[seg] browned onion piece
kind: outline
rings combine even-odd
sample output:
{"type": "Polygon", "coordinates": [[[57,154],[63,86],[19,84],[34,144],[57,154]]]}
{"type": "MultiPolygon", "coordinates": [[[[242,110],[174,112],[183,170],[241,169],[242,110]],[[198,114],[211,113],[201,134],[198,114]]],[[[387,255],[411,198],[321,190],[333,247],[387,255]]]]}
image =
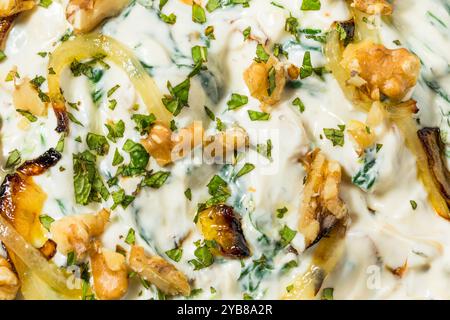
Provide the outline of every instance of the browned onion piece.
{"type": "Polygon", "coordinates": [[[250,251],[243,233],[240,220],[231,207],[222,204],[214,206],[203,211],[199,214],[198,223],[206,240],[214,241],[218,244],[220,253],[222,255],[231,258],[245,258],[250,256],[250,251]]]}
{"type": "Polygon", "coordinates": [[[422,144],[427,157],[430,170],[431,171],[436,183],[439,188],[441,194],[445,199],[450,209],[450,172],[446,166],[445,159],[443,155],[444,145],[441,139],[440,132],[439,128],[425,128],[418,131],[418,136],[422,144]]]}
{"type": "Polygon", "coordinates": [[[5,46],[6,40],[8,36],[10,30],[13,25],[15,19],[17,15],[15,15],[8,17],[4,18],[0,18],[0,49],[3,50],[5,46]]]}

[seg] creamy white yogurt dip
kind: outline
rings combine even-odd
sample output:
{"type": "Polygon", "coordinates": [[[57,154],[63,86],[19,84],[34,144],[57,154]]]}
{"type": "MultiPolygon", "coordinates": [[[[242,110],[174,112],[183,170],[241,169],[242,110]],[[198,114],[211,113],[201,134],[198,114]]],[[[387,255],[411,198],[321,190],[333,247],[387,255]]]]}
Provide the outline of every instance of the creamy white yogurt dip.
{"type": "MultiPolygon", "coordinates": [[[[321,0],[321,10],[301,11],[301,1],[281,0],[252,0],[248,6],[230,5],[208,14],[205,25],[192,22],[192,8],[179,0],[169,0],[161,11],[167,15],[173,13],[177,17],[174,25],[161,21],[158,1],[140,0],[132,2],[119,16],[110,19],[97,30],[127,45],[143,64],[163,94],[167,94],[167,81],[175,85],[184,80],[192,70],[191,48],[196,45],[208,47],[208,70],[192,78],[188,104],[174,120],[179,129],[199,120],[209,135],[217,134],[217,121],[212,121],[205,112],[206,105],[226,127],[239,126],[249,132],[250,150],[233,165],[209,165],[190,157],[176,162],[168,168],[161,168],[153,158],[147,166],[155,171],[170,171],[170,177],[159,189],[144,188],[127,208],[119,206],[112,211],[111,221],[102,237],[104,246],[114,250],[117,245],[128,248],[125,238],[131,227],[136,233],[136,242],[148,251],[168,259],[165,253],[179,245],[184,250],[180,262],[170,261],[190,279],[196,298],[207,299],[277,299],[283,296],[289,286],[308,267],[313,250],[305,250],[303,235],[298,232],[289,244],[294,250],[279,249],[280,231],[286,226],[292,230],[297,230],[305,171],[298,159],[317,146],[331,159],[338,161],[344,170],[340,195],[348,207],[351,220],[346,235],[345,253],[338,266],[325,282],[322,288],[334,288],[334,299],[450,299],[450,223],[436,214],[427,199],[427,193],[417,176],[415,158],[405,145],[401,132],[393,125],[381,127],[379,144],[383,146],[375,156],[374,185],[367,192],[351,182],[363,165],[346,131],[344,146],[336,146],[323,135],[323,128],[336,128],[353,120],[365,121],[366,114],[358,110],[345,97],[332,74],[314,75],[288,86],[268,121],[251,121],[247,110],[259,110],[260,102],[251,96],[242,75],[253,61],[258,42],[252,39],[245,41],[243,33],[250,26],[253,38],[263,43],[280,43],[288,54],[286,62],[300,65],[306,52],[310,53],[314,68],[325,65],[321,41],[306,38],[307,33],[301,33],[299,43],[285,29],[286,19],[291,15],[298,18],[301,30],[314,29],[320,34],[327,31],[333,22],[348,19],[350,14],[344,1],[321,0]],[[194,222],[198,205],[209,198],[207,184],[216,173],[228,182],[232,195],[227,201],[242,218],[242,229],[251,251],[251,258],[237,260],[217,257],[211,266],[196,271],[189,261],[195,259],[195,242],[204,238],[194,222]],[[235,111],[229,111],[227,104],[233,93],[248,96],[248,103],[235,111]],[[266,144],[269,138],[273,145],[271,162],[257,152],[257,145],[266,144]],[[237,180],[232,178],[247,163],[255,164],[255,169],[237,180]],[[215,40],[208,39],[204,34],[205,26],[214,26],[215,40]],[[402,278],[391,271],[405,265],[409,266],[402,278]],[[305,107],[303,112],[291,103],[298,96],[305,107]],[[282,218],[277,217],[277,209],[288,209],[282,218]],[[187,189],[191,189],[192,199],[184,196],[187,189]],[[297,266],[286,271],[287,263],[297,266]]],[[[72,122],[59,164],[34,180],[49,195],[42,212],[56,220],[68,215],[94,212],[114,205],[112,196],[104,203],[77,204],[74,196],[72,155],[87,150],[86,135],[90,132],[107,136],[106,122],[123,120],[125,127],[124,136],[110,143],[109,155],[98,157],[98,169],[105,182],[114,176],[118,167],[112,165],[116,148],[129,163],[129,154],[121,150],[128,138],[138,143],[141,138],[131,115],[149,113],[125,72],[106,59],[110,66],[95,83],[83,76],[75,78],[69,68],[63,73],[61,83],[66,101],[78,103],[78,109],[68,110],[81,125],[72,122]],[[109,109],[112,98],[118,103],[114,110],[109,109]],[[108,91],[118,85],[118,89],[108,96],[108,91]]],[[[450,2],[445,0],[413,1],[395,1],[393,18],[380,21],[381,42],[388,48],[406,47],[419,56],[422,64],[420,79],[413,93],[420,109],[419,118],[423,126],[439,127],[447,147],[447,162],[450,157],[450,54],[450,2]]],[[[37,53],[53,51],[63,37],[73,29],[64,16],[67,1],[54,1],[48,8],[40,7],[21,15],[10,33],[5,49],[6,59],[0,63],[0,79],[4,79],[15,65],[21,78],[47,75],[49,55],[43,57],[37,53]]],[[[11,151],[18,150],[23,160],[35,158],[58,143],[60,136],[55,130],[56,120],[53,112],[25,125],[23,116],[17,112],[12,100],[13,82],[0,81],[0,91],[2,157],[5,162],[11,151]]],[[[138,279],[134,279],[125,299],[161,298],[154,286],[144,287],[138,279]]],[[[140,182],[138,178],[123,178],[109,192],[122,188],[128,196],[132,194],[140,182]]],[[[53,260],[59,265],[66,265],[65,257],[57,255],[53,260]]],[[[47,91],[46,81],[41,90],[47,91]]]]}

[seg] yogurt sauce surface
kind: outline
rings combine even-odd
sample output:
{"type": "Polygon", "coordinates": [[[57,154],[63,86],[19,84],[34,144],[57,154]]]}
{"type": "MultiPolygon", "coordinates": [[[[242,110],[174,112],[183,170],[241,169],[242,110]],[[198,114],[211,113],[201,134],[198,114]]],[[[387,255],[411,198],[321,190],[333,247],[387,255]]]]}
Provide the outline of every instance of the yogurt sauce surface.
{"type": "MultiPolygon", "coordinates": [[[[208,71],[192,78],[188,105],[175,119],[178,129],[200,120],[209,134],[217,134],[217,122],[211,121],[203,109],[207,105],[227,128],[236,125],[245,128],[250,136],[251,149],[235,166],[207,165],[194,156],[177,162],[170,168],[171,176],[160,189],[144,188],[128,208],[117,207],[102,240],[106,247],[113,249],[118,245],[128,248],[124,240],[130,228],[136,229],[137,243],[150,252],[163,255],[182,241],[183,257],[176,265],[192,281],[197,293],[194,298],[211,299],[241,299],[245,295],[257,299],[278,299],[285,293],[289,284],[307,268],[313,250],[305,250],[303,236],[298,232],[291,244],[300,254],[278,249],[275,244],[280,238],[279,231],[285,226],[297,230],[305,171],[298,159],[314,147],[320,147],[330,159],[336,160],[344,167],[341,196],[349,208],[351,223],[346,236],[346,250],[342,261],[322,287],[334,288],[334,299],[450,299],[450,223],[436,215],[427,200],[426,192],[418,179],[414,157],[406,147],[402,135],[395,126],[384,126],[380,132],[382,148],[376,156],[375,184],[369,193],[352,184],[351,179],[363,165],[346,132],[344,147],[335,147],[323,135],[323,128],[335,128],[352,120],[364,121],[366,116],[347,101],[332,74],[313,76],[284,91],[282,100],[272,113],[269,121],[250,121],[247,110],[259,110],[259,101],[251,97],[243,79],[243,73],[255,56],[257,41],[244,41],[243,31],[250,26],[252,35],[262,43],[281,43],[289,55],[289,62],[300,65],[305,53],[310,51],[314,68],[325,64],[320,42],[302,36],[299,44],[285,30],[285,21],[291,14],[299,19],[301,28],[327,31],[333,21],[349,19],[349,13],[344,1],[322,0],[320,11],[300,11],[301,1],[281,0],[253,0],[248,8],[237,5],[224,8],[207,15],[207,25],[214,26],[215,41],[203,36],[204,26],[192,22],[191,7],[175,0],[169,0],[162,12],[177,15],[177,22],[171,26],[160,19],[157,1],[142,0],[133,2],[120,15],[107,21],[99,31],[118,40],[132,49],[163,93],[168,93],[166,83],[179,84],[192,70],[191,48],[196,45],[208,46],[208,71]],[[211,267],[196,271],[188,261],[194,259],[195,243],[203,237],[193,221],[199,204],[209,198],[207,184],[216,173],[228,181],[232,192],[229,202],[242,217],[243,230],[252,252],[252,257],[242,261],[217,258],[211,267]],[[249,104],[236,111],[227,111],[232,92],[249,96],[249,104]],[[266,143],[269,139],[273,142],[272,161],[268,161],[255,150],[257,145],[266,143]],[[246,163],[255,163],[256,169],[235,182],[230,178],[246,163]],[[390,271],[406,265],[408,270],[401,279],[390,271]],[[298,96],[303,102],[306,109],[302,112],[291,103],[298,96]],[[294,260],[298,266],[285,273],[282,267],[294,260]],[[289,209],[283,218],[277,218],[277,208],[289,209]],[[190,187],[193,200],[188,200],[184,194],[190,187]],[[265,266],[258,268],[261,258],[266,259],[265,266]],[[411,200],[418,204],[415,210],[411,205],[411,200]]],[[[83,126],[71,123],[71,132],[66,141],[62,159],[57,166],[35,180],[48,195],[43,212],[56,219],[73,214],[96,212],[101,205],[79,206],[74,198],[72,154],[86,150],[85,136],[90,132],[107,135],[106,122],[123,120],[125,124],[125,136],[112,143],[109,154],[99,158],[99,169],[105,181],[114,175],[116,170],[112,163],[116,147],[128,163],[129,155],[121,150],[127,138],[137,142],[141,139],[131,118],[132,113],[147,113],[145,106],[124,72],[112,64],[96,84],[83,77],[74,77],[68,69],[60,80],[67,101],[80,102],[77,110],[69,110],[83,126]],[[117,85],[121,86],[112,94],[118,106],[111,111],[107,91],[117,85]],[[93,102],[93,94],[100,98],[93,102]]],[[[419,117],[423,126],[440,126],[450,157],[450,40],[450,2],[445,0],[414,1],[404,0],[395,2],[393,18],[381,22],[382,41],[388,48],[406,47],[420,57],[422,64],[420,80],[413,94],[420,109],[419,117]]],[[[47,74],[48,56],[42,58],[38,52],[52,52],[59,42],[72,28],[65,18],[66,1],[54,1],[49,8],[40,7],[22,15],[10,34],[5,52],[9,58],[0,64],[0,79],[4,79],[15,65],[21,78],[47,74]]],[[[5,160],[11,151],[18,149],[24,159],[33,159],[57,144],[56,120],[52,111],[30,124],[15,109],[12,99],[13,83],[1,81],[0,88],[2,155],[5,160]]],[[[152,286],[147,289],[135,280],[125,299],[158,299],[158,291],[152,286]]],[[[136,189],[139,179],[121,179],[119,185],[129,195],[136,189]]],[[[65,257],[58,255],[54,262],[65,265],[65,257]]],[[[162,170],[152,158],[149,168],[162,170]]],[[[111,198],[102,206],[111,207],[113,203],[111,198]]]]}

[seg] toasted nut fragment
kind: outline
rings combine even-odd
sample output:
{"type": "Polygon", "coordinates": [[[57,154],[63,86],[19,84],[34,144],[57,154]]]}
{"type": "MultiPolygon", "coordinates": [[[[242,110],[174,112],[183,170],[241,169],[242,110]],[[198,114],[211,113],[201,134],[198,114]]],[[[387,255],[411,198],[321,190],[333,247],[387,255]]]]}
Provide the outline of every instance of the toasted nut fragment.
{"type": "Polygon", "coordinates": [[[382,94],[393,100],[400,100],[404,98],[410,88],[414,87],[417,81],[420,70],[420,62],[417,56],[402,48],[401,49],[391,50],[381,45],[368,41],[348,45],[344,51],[341,64],[348,72],[351,78],[357,77],[363,80],[359,85],[353,84],[369,95],[372,100],[380,100],[382,94]]]}
{"type": "Polygon", "coordinates": [[[361,153],[366,149],[371,146],[375,143],[375,135],[369,126],[359,121],[355,120],[351,120],[347,126],[347,131],[353,138],[357,144],[359,149],[358,151],[361,153]]]}
{"type": "Polygon", "coordinates": [[[13,271],[11,266],[7,260],[0,256],[0,300],[14,300],[16,296],[19,289],[20,285],[19,279],[13,271]]]}
{"type": "Polygon", "coordinates": [[[29,10],[33,8],[36,4],[36,2],[31,0],[2,0],[0,3],[0,16],[1,18],[8,17],[12,16],[20,12],[29,10]]]}
{"type": "Polygon", "coordinates": [[[289,77],[292,80],[297,80],[300,75],[300,68],[296,66],[293,64],[291,64],[287,69],[289,77]]]}
{"type": "Polygon", "coordinates": [[[168,127],[160,123],[155,124],[151,129],[147,138],[140,141],[149,154],[157,161],[160,166],[165,166],[175,161],[184,157],[198,145],[202,144],[204,132],[201,122],[196,122],[185,128],[180,129],[178,133],[174,134],[168,127]]]}
{"type": "Polygon", "coordinates": [[[245,258],[250,256],[250,251],[243,233],[240,220],[239,219],[234,212],[233,208],[225,205],[217,205],[203,211],[199,214],[198,221],[200,228],[205,240],[214,241],[219,245],[219,252],[215,253],[228,257],[233,258],[245,258]]]}
{"type": "Polygon", "coordinates": [[[28,111],[36,116],[47,116],[47,103],[44,103],[40,98],[38,92],[35,88],[30,82],[30,78],[25,78],[21,84],[16,85],[13,94],[13,101],[15,108],[21,110],[28,111]]]}
{"type": "Polygon", "coordinates": [[[249,146],[249,138],[247,132],[243,128],[239,127],[234,127],[226,130],[227,131],[220,132],[216,135],[208,138],[206,142],[204,151],[205,157],[212,159],[231,160],[234,156],[236,151],[241,151],[245,149],[249,146]]]}
{"type": "Polygon", "coordinates": [[[57,251],[57,244],[52,240],[50,239],[45,242],[45,243],[39,250],[46,259],[48,260],[52,259],[55,255],[57,251]]]}
{"type": "Polygon", "coordinates": [[[268,107],[273,106],[279,102],[286,83],[284,67],[279,63],[278,59],[272,56],[267,62],[258,62],[254,61],[244,73],[244,78],[251,95],[262,103],[262,109],[271,109],[268,107]],[[269,76],[271,69],[275,70],[275,87],[270,95],[269,93],[269,76]]]}
{"type": "Polygon", "coordinates": [[[374,15],[378,14],[385,15],[391,15],[393,11],[392,5],[385,0],[353,0],[353,3],[350,5],[355,8],[370,15],[374,15]]]}
{"type": "Polygon", "coordinates": [[[100,241],[95,241],[93,247],[90,251],[90,257],[95,295],[102,300],[114,300],[122,298],[128,290],[128,275],[125,257],[118,253],[101,247],[100,241]]]}
{"type": "Polygon", "coordinates": [[[77,32],[86,33],[91,31],[107,18],[112,17],[117,15],[127,6],[130,1],[126,0],[70,0],[66,10],[66,15],[68,20],[74,27],[77,32]]]}
{"type": "Polygon", "coordinates": [[[347,217],[347,208],[343,202],[339,197],[339,185],[341,181],[341,168],[338,162],[327,160],[324,154],[318,149],[316,149],[308,155],[304,163],[307,173],[307,180],[304,188],[300,216],[299,231],[305,236],[305,244],[307,248],[315,244],[324,236],[341,220],[344,224],[347,217]]]}
{"type": "Polygon", "coordinates": [[[129,260],[129,267],[143,278],[153,284],[167,295],[176,295],[181,294],[184,296],[190,296],[191,289],[186,276],[179,271],[171,264],[159,256],[155,256],[149,257],[145,255],[144,248],[137,246],[133,246],[130,253],[129,260]]]}
{"type": "Polygon", "coordinates": [[[108,221],[110,215],[109,211],[104,209],[96,214],[87,214],[68,216],[52,223],[50,230],[53,236],[53,239],[57,244],[58,251],[66,255],[70,252],[75,252],[77,258],[82,258],[89,249],[91,238],[102,234],[108,221]]]}
{"type": "Polygon", "coordinates": [[[180,129],[178,133],[172,137],[172,141],[174,145],[172,152],[172,157],[173,161],[183,158],[188,154],[195,148],[203,143],[204,137],[204,130],[201,122],[195,120],[192,124],[185,128],[180,129]]]}
{"type": "Polygon", "coordinates": [[[172,150],[174,146],[172,139],[172,131],[166,126],[160,123],[156,123],[151,129],[146,139],[141,140],[142,144],[149,154],[157,161],[159,165],[164,166],[170,164],[172,161],[172,150]]]}

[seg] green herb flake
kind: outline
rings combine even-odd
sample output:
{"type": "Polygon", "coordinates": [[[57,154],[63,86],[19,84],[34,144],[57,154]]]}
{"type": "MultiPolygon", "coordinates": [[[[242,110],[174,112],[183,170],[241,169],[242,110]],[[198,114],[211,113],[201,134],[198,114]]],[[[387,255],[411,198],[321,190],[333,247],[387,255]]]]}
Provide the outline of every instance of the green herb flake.
{"type": "Polygon", "coordinates": [[[268,73],[268,85],[269,83],[268,90],[268,95],[271,97],[276,88],[276,71],[274,67],[271,67],[268,73]]]}
{"type": "Polygon", "coordinates": [[[130,228],[125,239],[125,243],[129,244],[130,245],[134,245],[136,241],[135,234],[135,230],[132,228],[130,228]]]}
{"type": "Polygon", "coordinates": [[[212,12],[222,7],[221,2],[220,0],[209,0],[207,3],[206,7],[207,11],[211,13],[212,12]]]}
{"type": "Polygon", "coordinates": [[[235,180],[245,175],[246,175],[252,171],[256,168],[255,165],[250,163],[246,163],[239,171],[235,176],[234,178],[235,180]]]}
{"type": "Polygon", "coordinates": [[[47,215],[40,215],[39,218],[40,222],[42,225],[46,230],[50,231],[51,224],[55,221],[53,218],[47,215]]]}
{"type": "Polygon", "coordinates": [[[253,121],[266,121],[270,120],[270,114],[265,112],[261,112],[252,110],[248,110],[248,114],[250,119],[253,121]]]}
{"type": "Polygon", "coordinates": [[[135,129],[143,136],[147,134],[150,130],[152,126],[155,122],[156,118],[154,114],[147,115],[139,114],[134,114],[131,118],[136,124],[136,125],[135,129]]]}
{"type": "Polygon", "coordinates": [[[39,119],[37,117],[33,115],[30,111],[18,109],[15,110],[29,121],[31,122],[35,122],[39,119]]]}
{"type": "Polygon", "coordinates": [[[40,0],[39,5],[40,6],[46,8],[47,8],[54,2],[51,0],[40,0]]]}
{"type": "Polygon", "coordinates": [[[162,187],[170,176],[170,172],[166,172],[160,171],[158,172],[149,174],[144,178],[142,182],[142,186],[146,186],[154,189],[158,189],[162,187]]]}
{"type": "Polygon", "coordinates": [[[105,125],[108,131],[107,138],[114,143],[116,143],[118,139],[123,137],[124,135],[125,128],[125,124],[123,120],[119,120],[117,123],[111,122],[105,125]]]}
{"type": "Polygon", "coordinates": [[[333,146],[338,146],[343,147],[345,142],[344,134],[345,126],[341,125],[337,127],[339,129],[327,128],[322,129],[324,130],[325,137],[333,143],[333,146]]]}
{"type": "Polygon", "coordinates": [[[67,254],[67,260],[66,264],[68,267],[74,265],[76,262],[76,257],[74,252],[72,251],[67,254]]]}
{"type": "Polygon", "coordinates": [[[248,102],[248,97],[244,95],[236,94],[238,93],[234,93],[231,95],[231,99],[227,102],[228,108],[228,110],[235,110],[247,104],[248,102]]]}
{"type": "Polygon", "coordinates": [[[121,165],[119,164],[123,163],[124,159],[122,155],[120,153],[118,149],[116,148],[113,159],[112,165],[114,166],[121,165]]]}
{"type": "Polygon", "coordinates": [[[257,46],[256,53],[256,57],[254,60],[259,63],[264,62],[264,63],[268,61],[270,57],[270,56],[266,51],[263,45],[262,44],[258,44],[257,46]]]}
{"type": "Polygon", "coordinates": [[[306,51],[304,55],[303,60],[302,66],[300,70],[300,78],[303,79],[304,79],[312,75],[313,71],[311,59],[311,55],[310,51],[306,51]]]}
{"type": "Polygon", "coordinates": [[[303,113],[305,110],[305,106],[301,99],[298,97],[294,99],[292,103],[295,106],[299,109],[300,113],[303,113]]]}
{"type": "Polygon", "coordinates": [[[250,26],[248,27],[247,28],[243,30],[244,41],[248,40],[251,35],[251,28],[250,26]]]}
{"type": "Polygon", "coordinates": [[[275,210],[277,211],[277,218],[282,219],[288,211],[289,210],[285,207],[275,210]]]}
{"type": "Polygon", "coordinates": [[[205,11],[201,6],[196,3],[193,3],[192,8],[192,21],[196,23],[202,24],[206,22],[206,16],[205,11]]]}
{"type": "Polygon", "coordinates": [[[321,4],[320,0],[303,0],[302,3],[301,10],[305,11],[309,11],[320,10],[321,8],[321,4]]]}
{"type": "Polygon", "coordinates": [[[333,298],[334,293],[334,289],[332,288],[324,288],[322,291],[321,301],[322,300],[334,300],[334,296],[333,298]]]}
{"type": "Polygon", "coordinates": [[[99,156],[104,156],[108,154],[110,146],[107,140],[104,136],[92,133],[88,133],[86,138],[86,142],[88,146],[91,151],[95,151],[99,156]]]}
{"type": "Polygon", "coordinates": [[[109,90],[108,89],[107,96],[109,99],[120,87],[120,85],[116,85],[113,87],[109,90]]]}
{"type": "Polygon", "coordinates": [[[281,245],[283,248],[290,244],[291,242],[295,237],[297,233],[297,231],[290,229],[286,224],[280,231],[279,233],[281,237],[281,245]]]}
{"type": "Polygon", "coordinates": [[[21,156],[20,152],[16,149],[14,149],[14,150],[10,152],[5,165],[5,169],[13,169],[21,163],[21,156]]]}
{"type": "Polygon", "coordinates": [[[183,252],[183,249],[181,248],[176,248],[169,250],[164,253],[172,260],[176,262],[178,262],[181,260],[183,252]]]}
{"type": "Polygon", "coordinates": [[[410,200],[410,203],[413,210],[416,210],[418,206],[417,202],[413,200],[410,200]]]}
{"type": "Polygon", "coordinates": [[[192,190],[189,188],[185,190],[184,194],[186,198],[190,201],[192,200],[192,190]]]}
{"type": "Polygon", "coordinates": [[[173,25],[175,24],[177,20],[177,16],[173,13],[168,14],[170,15],[163,14],[165,13],[160,13],[159,16],[162,21],[168,24],[173,25]]]}

